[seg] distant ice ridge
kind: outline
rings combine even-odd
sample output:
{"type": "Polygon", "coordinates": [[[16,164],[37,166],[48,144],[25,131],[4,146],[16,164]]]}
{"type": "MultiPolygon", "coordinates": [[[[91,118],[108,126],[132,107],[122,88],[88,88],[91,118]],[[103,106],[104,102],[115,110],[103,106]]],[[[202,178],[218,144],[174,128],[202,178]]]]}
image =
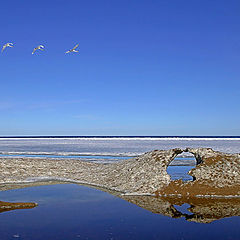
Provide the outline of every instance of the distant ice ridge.
{"type": "Polygon", "coordinates": [[[48,155],[63,156],[70,156],[68,157],[75,156],[80,156],[78,157],[85,156],[100,156],[105,157],[103,156],[114,157],[133,157],[138,156],[144,153],[145,152],[139,153],[135,153],[131,152],[127,153],[122,153],[104,152],[97,153],[91,152],[14,152],[6,152],[2,151],[4,152],[0,152],[1,155],[10,155],[8,156],[15,155],[43,155],[47,157],[48,155]]]}
{"type": "Polygon", "coordinates": [[[30,140],[34,140],[39,139],[39,140],[46,139],[50,140],[51,139],[55,139],[66,140],[75,139],[87,141],[92,141],[90,140],[97,141],[105,141],[103,140],[112,141],[117,141],[115,140],[124,141],[137,141],[135,140],[142,141],[173,141],[171,140],[178,141],[226,141],[240,141],[240,137],[192,137],[74,137],[68,138],[70,137],[65,138],[59,137],[54,137],[38,138],[34,137],[34,138],[29,137],[29,138],[3,138],[0,137],[0,141],[9,140],[26,140],[26,139],[30,140]]]}
{"type": "Polygon", "coordinates": [[[107,138],[103,137],[100,138],[96,137],[86,138],[82,137],[62,138],[46,138],[0,138],[0,150],[1,154],[11,155],[37,155],[46,157],[51,155],[68,157],[69,156],[99,156],[128,157],[134,157],[153,150],[163,150],[177,148],[185,149],[186,148],[197,148],[201,147],[206,148],[211,148],[215,150],[230,153],[240,153],[240,138],[226,138],[228,137],[220,138],[216,138],[180,137],[112,137],[107,138]]]}
{"type": "MultiPolygon", "coordinates": [[[[87,153],[65,152],[0,152],[0,156],[1,158],[1,155],[12,157],[10,156],[15,156],[19,157],[27,155],[32,156],[30,155],[35,156],[35,155],[41,157],[41,156],[46,157],[50,156],[69,157],[73,156],[76,157],[92,157],[135,157],[140,156],[140,155],[145,153],[146,152],[138,153],[108,153],[93,153],[85,152],[87,153]]],[[[188,153],[183,153],[179,155],[178,154],[178,158],[187,158],[192,157],[192,155],[188,153]]]]}
{"type": "MultiPolygon", "coordinates": [[[[112,141],[110,140],[117,141],[115,140],[127,141],[131,141],[129,140],[136,141],[134,140],[142,141],[146,140],[147,141],[167,141],[171,140],[178,141],[178,140],[183,141],[181,140],[188,141],[197,141],[201,140],[206,141],[219,141],[224,140],[229,141],[236,140],[240,141],[240,138],[232,138],[228,137],[220,138],[214,138],[208,137],[204,138],[194,137],[187,138],[183,137],[146,137],[135,137],[131,138],[125,137],[119,137],[113,138],[115,137],[109,138],[99,138],[101,137],[96,138],[92,137],[94,138],[76,138],[74,139],[88,140],[92,140],[96,141],[101,140],[99,141],[108,140],[112,141]]],[[[69,138],[65,138],[65,140],[67,139],[69,138]]]]}

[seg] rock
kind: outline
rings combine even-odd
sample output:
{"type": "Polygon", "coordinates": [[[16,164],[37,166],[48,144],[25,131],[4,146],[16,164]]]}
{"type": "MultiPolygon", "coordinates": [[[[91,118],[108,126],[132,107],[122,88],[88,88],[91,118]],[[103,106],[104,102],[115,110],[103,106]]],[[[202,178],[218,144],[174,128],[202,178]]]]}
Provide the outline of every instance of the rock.
{"type": "Polygon", "coordinates": [[[214,151],[209,148],[188,148],[184,150],[177,148],[169,150],[157,150],[146,153],[138,157],[116,163],[108,164],[101,164],[85,162],[77,160],[38,159],[20,158],[6,159],[0,158],[0,183],[4,184],[9,183],[19,183],[39,181],[58,181],[80,183],[115,191],[122,193],[135,195],[139,194],[141,195],[152,194],[164,196],[199,197],[240,197],[240,154],[227,154],[214,151]],[[194,154],[197,161],[197,166],[188,173],[194,178],[194,181],[184,182],[180,180],[171,181],[170,177],[167,172],[167,168],[177,155],[186,152],[194,154]]]}
{"type": "Polygon", "coordinates": [[[35,203],[13,203],[0,201],[0,213],[3,212],[12,210],[21,209],[28,209],[36,207],[38,205],[35,203]]]}
{"type": "Polygon", "coordinates": [[[168,185],[158,190],[156,194],[163,195],[173,196],[210,197],[240,197],[240,158],[239,154],[227,154],[219,152],[214,151],[209,148],[203,148],[193,149],[189,148],[184,150],[193,154],[197,160],[197,166],[189,171],[189,175],[193,176],[194,180],[189,182],[184,182],[180,180],[171,181],[168,185]]]}

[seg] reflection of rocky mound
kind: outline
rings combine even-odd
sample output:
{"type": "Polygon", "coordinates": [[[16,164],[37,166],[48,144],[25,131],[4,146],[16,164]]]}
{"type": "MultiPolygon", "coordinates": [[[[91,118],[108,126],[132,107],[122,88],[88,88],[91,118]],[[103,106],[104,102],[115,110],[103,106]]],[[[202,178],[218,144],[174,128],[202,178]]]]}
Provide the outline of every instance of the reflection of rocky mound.
{"type": "Polygon", "coordinates": [[[127,201],[137,205],[140,207],[152,212],[156,214],[159,214],[175,218],[185,217],[186,220],[195,222],[204,223],[209,223],[213,221],[227,217],[240,216],[240,199],[212,199],[202,198],[182,199],[157,197],[147,196],[125,196],[119,196],[127,201]],[[187,210],[193,214],[189,214],[183,213],[179,210],[176,209],[174,205],[180,206],[185,203],[189,204],[191,206],[187,210]]]}
{"type": "Polygon", "coordinates": [[[224,196],[233,197],[240,196],[240,154],[227,154],[214,151],[208,148],[198,148],[196,149],[189,149],[183,150],[179,149],[163,150],[156,150],[135,158],[112,164],[100,164],[78,161],[80,160],[60,160],[38,159],[29,159],[19,158],[9,159],[0,158],[0,182],[4,183],[23,182],[27,180],[34,181],[59,180],[63,181],[87,184],[94,186],[102,187],[124,193],[137,194],[153,194],[165,196],[189,196],[193,197],[212,196],[224,196]],[[166,170],[169,165],[177,155],[185,152],[192,153],[195,157],[197,161],[197,166],[188,173],[194,178],[194,181],[184,182],[180,180],[171,181],[170,177],[166,170]]]}
{"type": "MultiPolygon", "coordinates": [[[[155,214],[159,214],[173,218],[179,218],[184,217],[187,221],[191,221],[201,223],[209,223],[213,221],[228,217],[236,216],[240,216],[240,198],[188,198],[164,197],[150,196],[124,195],[116,191],[106,190],[106,188],[101,188],[97,187],[97,189],[101,190],[134,204],[155,214]],[[187,209],[189,213],[185,213],[175,206],[180,206],[185,203],[189,204],[189,208],[187,209]]],[[[33,208],[38,204],[32,203],[10,203],[0,202],[0,212],[17,209],[26,208],[33,208]]],[[[6,190],[23,188],[36,186],[57,184],[57,182],[34,182],[36,183],[20,184],[14,184],[0,185],[0,190],[6,190]]]]}
{"type": "Polygon", "coordinates": [[[0,201],[0,213],[3,212],[12,210],[21,209],[30,209],[35,207],[38,205],[35,203],[16,203],[4,202],[0,201]]]}

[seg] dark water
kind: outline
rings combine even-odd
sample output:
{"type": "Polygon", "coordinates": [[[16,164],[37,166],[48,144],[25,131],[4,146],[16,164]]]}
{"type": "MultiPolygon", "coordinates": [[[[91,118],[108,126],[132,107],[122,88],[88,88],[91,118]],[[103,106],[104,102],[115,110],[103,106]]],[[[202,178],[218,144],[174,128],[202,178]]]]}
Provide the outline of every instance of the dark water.
{"type": "MultiPolygon", "coordinates": [[[[154,213],[122,199],[99,190],[93,189],[83,186],[68,184],[61,184],[57,185],[41,186],[0,192],[0,201],[13,201],[36,202],[40,205],[34,209],[17,210],[0,213],[0,239],[3,240],[7,239],[46,240],[54,239],[59,240],[82,239],[147,239],[233,239],[240,239],[240,218],[235,216],[217,220],[207,224],[192,222],[187,221],[185,217],[174,218],[160,214],[154,213]]],[[[184,204],[182,208],[188,208],[189,205],[184,204]]],[[[181,212],[189,212],[186,209],[181,212]]]]}

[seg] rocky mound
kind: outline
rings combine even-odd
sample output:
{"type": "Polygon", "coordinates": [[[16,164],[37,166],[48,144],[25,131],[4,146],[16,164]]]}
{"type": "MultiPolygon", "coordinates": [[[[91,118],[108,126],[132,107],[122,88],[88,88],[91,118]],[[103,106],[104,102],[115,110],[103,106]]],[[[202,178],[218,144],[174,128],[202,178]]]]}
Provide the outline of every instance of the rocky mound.
{"type": "Polygon", "coordinates": [[[36,181],[56,180],[68,182],[73,182],[97,186],[127,194],[138,194],[142,195],[147,194],[152,194],[164,196],[209,197],[240,197],[240,154],[227,154],[214,151],[208,148],[187,149],[183,150],[178,148],[169,150],[157,150],[146,153],[141,156],[121,162],[109,164],[100,164],[78,161],[80,160],[32,159],[20,158],[8,159],[0,158],[0,183],[14,183],[36,181]],[[193,154],[197,161],[197,166],[188,173],[194,178],[194,181],[186,182],[179,180],[172,181],[166,170],[175,157],[182,152],[188,152],[193,154]]]}

